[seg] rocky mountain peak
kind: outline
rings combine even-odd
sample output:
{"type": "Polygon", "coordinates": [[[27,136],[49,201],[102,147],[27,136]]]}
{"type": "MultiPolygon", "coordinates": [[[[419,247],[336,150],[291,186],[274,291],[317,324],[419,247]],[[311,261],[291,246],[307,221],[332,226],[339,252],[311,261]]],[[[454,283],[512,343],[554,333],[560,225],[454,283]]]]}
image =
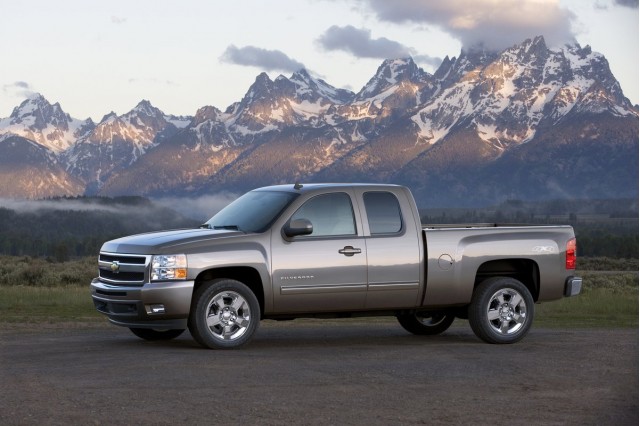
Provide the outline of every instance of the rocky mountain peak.
{"type": "Polygon", "coordinates": [[[11,116],[5,119],[0,119],[0,133],[13,133],[35,142],[58,154],[69,148],[84,132],[89,130],[91,125],[85,121],[74,119],[64,112],[59,103],[51,104],[45,97],[38,93],[33,93],[13,110],[11,116]]]}
{"type": "Polygon", "coordinates": [[[35,93],[26,99],[17,107],[13,111],[10,117],[12,124],[21,124],[33,130],[42,130],[50,124],[61,127],[64,130],[68,130],[68,123],[72,119],[62,109],[59,103],[51,104],[40,93],[35,93]]]}
{"type": "Polygon", "coordinates": [[[198,109],[194,118],[193,123],[195,126],[209,120],[213,120],[214,121],[218,119],[220,112],[216,107],[210,106],[205,106],[198,109]]]}
{"type": "Polygon", "coordinates": [[[117,114],[113,111],[112,111],[107,114],[103,116],[99,123],[100,124],[108,122],[112,122],[116,120],[118,118],[117,114]]]}
{"type": "Polygon", "coordinates": [[[356,96],[356,100],[364,100],[378,95],[393,86],[397,85],[402,82],[407,82],[419,84],[423,84],[430,79],[430,75],[417,66],[411,57],[407,58],[389,59],[384,61],[378,68],[376,73],[356,96]]]}
{"type": "Polygon", "coordinates": [[[321,79],[317,79],[311,76],[306,69],[302,69],[292,74],[289,81],[295,85],[295,98],[299,101],[304,100],[328,102],[340,105],[347,103],[352,100],[354,96],[353,92],[343,89],[335,88],[321,79]]]}
{"type": "Polygon", "coordinates": [[[163,115],[162,111],[155,107],[147,100],[142,100],[132,109],[131,113],[143,114],[149,116],[163,115]]]}

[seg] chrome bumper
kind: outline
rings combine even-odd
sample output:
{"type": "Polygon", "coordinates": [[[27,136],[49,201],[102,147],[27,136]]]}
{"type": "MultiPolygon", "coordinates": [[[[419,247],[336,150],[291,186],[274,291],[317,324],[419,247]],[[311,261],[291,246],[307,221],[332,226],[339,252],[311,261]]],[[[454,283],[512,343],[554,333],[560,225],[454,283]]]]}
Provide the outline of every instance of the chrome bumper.
{"type": "Polygon", "coordinates": [[[581,291],[583,279],[579,277],[569,277],[565,283],[565,287],[564,296],[569,297],[578,295],[581,291]]]}

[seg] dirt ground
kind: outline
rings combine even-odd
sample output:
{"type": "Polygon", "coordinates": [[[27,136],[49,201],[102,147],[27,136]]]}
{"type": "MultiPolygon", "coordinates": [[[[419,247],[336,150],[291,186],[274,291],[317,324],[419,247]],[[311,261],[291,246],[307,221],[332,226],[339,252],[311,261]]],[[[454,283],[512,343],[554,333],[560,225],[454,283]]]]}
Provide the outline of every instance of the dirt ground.
{"type": "Polygon", "coordinates": [[[465,322],[457,323],[440,337],[419,337],[407,334],[393,319],[380,321],[298,321],[283,323],[263,322],[252,344],[238,351],[212,351],[199,348],[188,333],[171,342],[144,342],[126,330],[113,326],[29,326],[0,331],[0,425],[36,424],[162,424],[365,425],[458,424],[535,425],[638,425],[638,329],[532,329],[528,337],[516,345],[488,345],[478,340],[465,322]]]}

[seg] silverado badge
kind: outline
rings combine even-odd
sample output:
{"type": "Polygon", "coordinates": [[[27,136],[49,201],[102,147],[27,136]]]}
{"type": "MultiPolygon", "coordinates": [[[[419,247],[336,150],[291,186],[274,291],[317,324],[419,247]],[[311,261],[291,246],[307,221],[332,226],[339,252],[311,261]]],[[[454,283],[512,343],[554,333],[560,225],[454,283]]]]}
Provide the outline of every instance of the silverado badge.
{"type": "Polygon", "coordinates": [[[110,266],[111,271],[114,273],[119,273],[120,266],[118,261],[113,261],[110,266]]]}

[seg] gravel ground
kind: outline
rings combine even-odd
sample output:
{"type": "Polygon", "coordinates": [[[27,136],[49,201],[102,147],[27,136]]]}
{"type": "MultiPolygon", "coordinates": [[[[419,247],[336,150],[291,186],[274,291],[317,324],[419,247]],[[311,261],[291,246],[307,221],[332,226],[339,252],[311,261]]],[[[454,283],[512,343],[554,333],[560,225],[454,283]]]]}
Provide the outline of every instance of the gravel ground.
{"type": "Polygon", "coordinates": [[[391,319],[368,322],[306,320],[283,323],[263,322],[253,342],[242,350],[213,351],[200,348],[187,333],[171,342],[144,342],[125,329],[112,326],[26,326],[0,331],[0,424],[195,424],[334,425],[357,424],[375,425],[444,424],[547,425],[638,425],[638,329],[533,329],[523,341],[514,345],[491,345],[479,342],[465,322],[457,323],[443,335],[435,337],[412,337],[391,319]]]}

